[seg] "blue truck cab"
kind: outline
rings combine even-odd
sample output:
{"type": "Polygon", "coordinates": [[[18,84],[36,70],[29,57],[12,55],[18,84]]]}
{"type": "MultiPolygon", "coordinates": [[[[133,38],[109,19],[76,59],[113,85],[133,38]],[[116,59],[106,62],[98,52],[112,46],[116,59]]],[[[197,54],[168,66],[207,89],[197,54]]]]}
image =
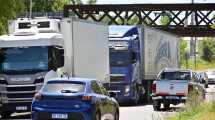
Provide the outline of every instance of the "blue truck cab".
{"type": "Polygon", "coordinates": [[[136,26],[109,26],[109,48],[110,70],[110,83],[109,83],[105,85],[108,90],[112,92],[116,92],[116,99],[117,99],[119,103],[130,102],[138,103],[138,102],[140,98],[144,93],[144,89],[142,85],[142,81],[140,77],[140,42],[138,38],[138,30],[136,26]]]}

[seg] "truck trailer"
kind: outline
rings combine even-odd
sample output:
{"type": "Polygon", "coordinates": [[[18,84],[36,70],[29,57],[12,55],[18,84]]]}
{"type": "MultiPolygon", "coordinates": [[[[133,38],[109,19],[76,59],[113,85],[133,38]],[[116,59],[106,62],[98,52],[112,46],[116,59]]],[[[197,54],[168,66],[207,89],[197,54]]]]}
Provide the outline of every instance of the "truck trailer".
{"type": "Polygon", "coordinates": [[[130,102],[137,103],[142,98],[150,101],[151,88],[150,86],[155,79],[160,70],[166,67],[173,68],[179,68],[179,38],[176,36],[165,32],[141,25],[139,26],[114,26],[109,26],[109,40],[110,72],[110,83],[105,84],[106,88],[110,91],[117,93],[116,98],[120,103],[126,102],[130,102]]]}
{"type": "Polygon", "coordinates": [[[72,18],[64,18],[61,20],[56,19],[40,18],[31,19],[27,18],[21,18],[10,22],[9,28],[9,35],[0,36],[0,113],[2,118],[7,118],[14,112],[22,112],[31,110],[30,106],[34,95],[42,86],[44,82],[44,79],[50,71],[56,71],[54,75],[48,77],[65,76],[92,78],[99,80],[103,82],[108,80],[109,70],[109,61],[108,56],[109,52],[108,45],[108,26],[101,24],[89,22],[72,18]]]}

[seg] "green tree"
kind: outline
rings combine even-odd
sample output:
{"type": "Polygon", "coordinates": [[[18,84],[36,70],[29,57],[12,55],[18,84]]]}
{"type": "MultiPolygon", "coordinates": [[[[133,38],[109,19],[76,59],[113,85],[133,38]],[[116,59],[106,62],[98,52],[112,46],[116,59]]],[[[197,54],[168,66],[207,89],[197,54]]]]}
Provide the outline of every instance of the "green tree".
{"type": "Polygon", "coordinates": [[[5,34],[7,33],[7,29],[8,23],[7,23],[9,19],[13,19],[17,17],[17,15],[21,13],[23,10],[24,4],[22,0],[0,0],[0,6],[1,4],[0,11],[0,35],[5,34]]]}
{"type": "Polygon", "coordinates": [[[214,58],[215,52],[215,39],[211,38],[204,38],[204,40],[202,42],[202,56],[201,54],[202,59],[206,61],[211,62],[213,61],[215,57],[214,58]]]}
{"type": "Polygon", "coordinates": [[[182,39],[180,41],[180,62],[181,64],[185,62],[186,60],[186,54],[188,53],[187,46],[188,46],[186,41],[182,39]]]}
{"type": "MultiPolygon", "coordinates": [[[[54,12],[63,10],[63,6],[66,4],[69,4],[70,2],[70,0],[32,0],[32,7],[33,5],[32,10],[34,12],[54,12]]],[[[30,0],[25,0],[25,7],[26,11],[29,11],[30,4],[30,0]]]]}
{"type": "Polygon", "coordinates": [[[170,24],[170,22],[171,14],[168,12],[164,12],[160,14],[162,15],[161,16],[160,23],[161,25],[166,26],[170,24]]]}

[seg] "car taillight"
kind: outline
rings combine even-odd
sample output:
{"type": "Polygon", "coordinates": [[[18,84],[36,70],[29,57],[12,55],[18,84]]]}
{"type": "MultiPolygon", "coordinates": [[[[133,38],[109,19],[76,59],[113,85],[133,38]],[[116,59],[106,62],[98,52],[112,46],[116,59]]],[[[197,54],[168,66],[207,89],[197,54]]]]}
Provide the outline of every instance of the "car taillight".
{"type": "Polygon", "coordinates": [[[82,99],[84,101],[91,101],[92,100],[92,96],[83,96],[82,99]]]}
{"type": "Polygon", "coordinates": [[[39,101],[43,98],[42,97],[41,93],[36,93],[34,96],[35,100],[39,101]]]}
{"type": "Polygon", "coordinates": [[[153,83],[151,87],[152,93],[156,93],[156,83],[153,83]]]}
{"type": "Polygon", "coordinates": [[[192,91],[193,90],[193,86],[194,85],[190,84],[188,86],[188,93],[192,91]]]}

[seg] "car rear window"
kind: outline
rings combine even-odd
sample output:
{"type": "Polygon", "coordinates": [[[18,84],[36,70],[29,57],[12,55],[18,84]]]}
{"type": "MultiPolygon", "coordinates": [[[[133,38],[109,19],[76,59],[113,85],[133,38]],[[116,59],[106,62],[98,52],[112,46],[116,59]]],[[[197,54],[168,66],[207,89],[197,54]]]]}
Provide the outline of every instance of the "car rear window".
{"type": "Polygon", "coordinates": [[[55,82],[57,81],[53,82],[52,81],[50,82],[49,82],[44,86],[42,91],[44,92],[51,93],[77,93],[84,92],[85,90],[85,83],[79,82],[70,82],[72,81],[67,82],[63,81],[64,82],[55,82]]]}
{"type": "Polygon", "coordinates": [[[191,80],[191,77],[190,72],[163,72],[161,75],[161,79],[172,80],[191,80]]]}

